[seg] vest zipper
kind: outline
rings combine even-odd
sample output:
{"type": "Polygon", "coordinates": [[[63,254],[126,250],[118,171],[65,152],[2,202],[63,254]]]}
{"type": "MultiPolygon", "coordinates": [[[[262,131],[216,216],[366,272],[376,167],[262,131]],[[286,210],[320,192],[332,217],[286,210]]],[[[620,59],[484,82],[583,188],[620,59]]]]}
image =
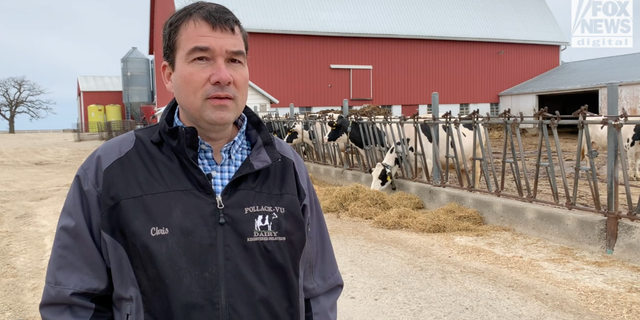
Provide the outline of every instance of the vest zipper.
{"type": "Polygon", "coordinates": [[[219,271],[221,296],[220,307],[220,319],[224,320],[228,320],[228,310],[226,292],[225,270],[224,263],[224,245],[223,228],[225,223],[224,214],[222,210],[224,206],[221,195],[216,197],[218,210],[220,214],[219,219],[219,226],[217,234],[218,253],[219,271]]]}
{"type": "Polygon", "coordinates": [[[216,196],[217,206],[218,209],[220,209],[219,222],[220,225],[224,225],[226,221],[224,217],[224,213],[222,210],[224,207],[221,196],[216,196]]]}

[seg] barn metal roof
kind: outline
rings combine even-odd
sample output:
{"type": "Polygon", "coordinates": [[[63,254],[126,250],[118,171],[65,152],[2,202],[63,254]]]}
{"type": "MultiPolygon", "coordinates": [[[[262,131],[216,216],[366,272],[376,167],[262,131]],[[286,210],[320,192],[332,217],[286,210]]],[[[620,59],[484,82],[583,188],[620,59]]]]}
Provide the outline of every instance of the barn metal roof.
{"type": "Polygon", "coordinates": [[[105,91],[122,91],[123,87],[122,86],[121,76],[78,76],[78,80],[80,91],[86,92],[105,91]]]}
{"type": "MultiPolygon", "coordinates": [[[[212,0],[227,7],[236,14],[248,32],[267,33],[367,37],[432,39],[483,41],[567,45],[568,41],[544,0],[392,0],[334,0],[312,1],[288,0],[212,0]]],[[[185,5],[185,0],[173,0],[177,10],[185,5]]]]}
{"type": "Polygon", "coordinates": [[[640,82],[640,53],[630,54],[608,57],[564,63],[557,67],[549,71],[511,88],[500,93],[500,95],[507,95],[544,92],[557,91],[565,91],[601,87],[611,82],[617,82],[621,84],[628,83],[636,83],[640,82]]]}

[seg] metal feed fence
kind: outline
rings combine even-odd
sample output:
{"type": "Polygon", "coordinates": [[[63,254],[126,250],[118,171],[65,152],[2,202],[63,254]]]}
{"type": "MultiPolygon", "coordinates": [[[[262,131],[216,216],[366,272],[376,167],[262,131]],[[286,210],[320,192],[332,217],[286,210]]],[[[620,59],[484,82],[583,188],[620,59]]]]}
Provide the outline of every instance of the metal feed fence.
{"type": "Polygon", "coordinates": [[[640,118],[624,114],[605,117],[588,113],[586,106],[569,116],[553,115],[546,112],[546,108],[532,116],[512,115],[508,109],[497,117],[482,116],[476,111],[466,118],[454,117],[449,112],[437,118],[403,117],[349,117],[348,121],[359,123],[358,129],[363,141],[363,148],[358,148],[351,143],[325,142],[323,138],[330,129],[329,122],[336,120],[325,116],[310,116],[287,118],[271,117],[265,120],[286,131],[294,124],[308,127],[311,139],[293,146],[305,161],[369,173],[382,160],[391,146],[398,146],[396,153],[403,163],[396,179],[404,179],[446,188],[455,188],[528,202],[593,212],[617,219],[624,218],[637,221],[640,210],[640,183],[633,180],[640,178],[629,174],[628,159],[630,151],[634,152],[638,145],[630,146],[630,137],[622,136],[623,128],[640,124],[640,118]],[[593,129],[601,130],[602,126],[612,126],[616,143],[608,143],[597,150],[590,144],[593,129]],[[408,137],[416,142],[416,150],[410,154],[404,145],[394,143],[408,137]],[[420,125],[427,125],[435,142],[429,144],[419,132],[420,125]],[[600,153],[604,146],[615,151],[615,159],[607,161],[607,155],[600,153]],[[447,146],[438,147],[435,134],[443,135],[447,146]],[[523,133],[532,127],[537,128],[538,134],[534,136],[523,133]],[[379,141],[376,130],[384,131],[384,141],[379,141]],[[464,142],[473,139],[472,148],[466,148],[464,142]],[[616,183],[607,183],[608,172],[616,183]],[[464,130],[465,125],[473,130],[464,130]],[[465,136],[471,132],[472,137],[465,136]]]}

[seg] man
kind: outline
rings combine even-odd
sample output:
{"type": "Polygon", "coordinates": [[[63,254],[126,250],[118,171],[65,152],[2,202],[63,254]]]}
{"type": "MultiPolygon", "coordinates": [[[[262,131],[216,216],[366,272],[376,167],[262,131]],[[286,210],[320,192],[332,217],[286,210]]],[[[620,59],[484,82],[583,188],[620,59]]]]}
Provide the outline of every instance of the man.
{"type": "Polygon", "coordinates": [[[87,159],[76,175],[63,208],[53,246],[40,311],[44,319],[336,319],[336,303],[343,286],[321,209],[303,162],[286,143],[270,135],[261,120],[245,105],[248,92],[247,35],[237,18],[226,8],[217,4],[198,2],[177,11],[164,25],[162,79],[175,98],[167,107],[158,124],[131,132],[106,142],[87,159]]]}

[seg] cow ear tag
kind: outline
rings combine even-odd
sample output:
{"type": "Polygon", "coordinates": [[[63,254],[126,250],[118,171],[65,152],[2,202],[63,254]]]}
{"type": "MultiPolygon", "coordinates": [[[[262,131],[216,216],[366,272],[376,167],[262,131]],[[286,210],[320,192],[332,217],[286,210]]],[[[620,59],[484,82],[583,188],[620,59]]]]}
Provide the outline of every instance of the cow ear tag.
{"type": "Polygon", "coordinates": [[[387,175],[387,181],[390,181],[391,179],[389,175],[387,175]]]}

